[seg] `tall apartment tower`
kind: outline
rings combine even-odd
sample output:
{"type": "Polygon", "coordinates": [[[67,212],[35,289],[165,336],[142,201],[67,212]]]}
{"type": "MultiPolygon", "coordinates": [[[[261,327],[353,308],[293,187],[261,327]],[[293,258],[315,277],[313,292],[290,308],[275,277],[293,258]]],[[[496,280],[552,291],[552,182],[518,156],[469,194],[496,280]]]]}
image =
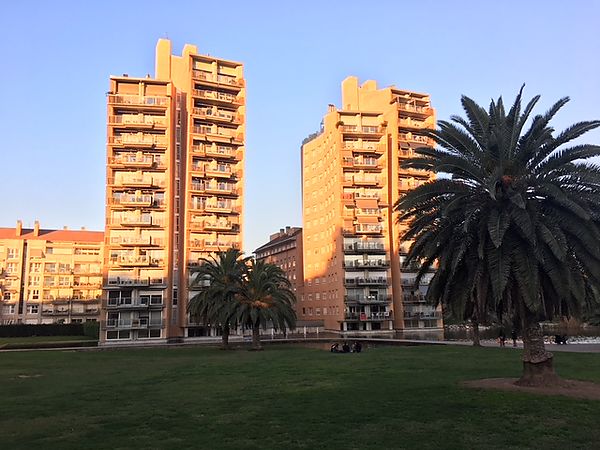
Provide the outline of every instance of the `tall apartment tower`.
{"type": "Polygon", "coordinates": [[[391,87],[378,89],[375,80],[359,85],[357,77],[349,77],[342,82],[342,110],[330,105],[319,132],[306,139],[302,147],[304,292],[297,309],[299,318],[306,320],[324,320],[326,329],[346,333],[391,335],[398,331],[439,331],[442,325],[440,312],[424,303],[424,295],[431,275],[425,277],[420,287],[414,288],[416,267],[401,270],[401,263],[409,243],[399,243],[402,228],[392,207],[404,192],[433,178],[431,173],[399,167],[402,160],[411,156],[415,147],[434,145],[420,131],[435,127],[435,114],[428,95],[401,90],[391,87]]]}
{"type": "Polygon", "coordinates": [[[228,248],[241,248],[245,119],[245,84],[242,64],[200,54],[195,46],[186,44],[180,57],[172,55],[170,41],[162,39],[157,43],[155,77],[135,78],[127,76],[111,77],[108,98],[108,124],[106,233],[102,341],[108,343],[137,340],[175,340],[199,334],[198,325],[190,323],[186,312],[190,267],[197,265],[200,258],[228,248]]]}
{"type": "Polygon", "coordinates": [[[28,324],[73,323],[98,320],[100,313],[100,301],[102,290],[102,259],[103,233],[96,231],[63,229],[59,230],[43,229],[36,220],[33,228],[23,228],[22,221],[17,221],[16,228],[0,228],[0,324],[24,323],[28,324]]]}

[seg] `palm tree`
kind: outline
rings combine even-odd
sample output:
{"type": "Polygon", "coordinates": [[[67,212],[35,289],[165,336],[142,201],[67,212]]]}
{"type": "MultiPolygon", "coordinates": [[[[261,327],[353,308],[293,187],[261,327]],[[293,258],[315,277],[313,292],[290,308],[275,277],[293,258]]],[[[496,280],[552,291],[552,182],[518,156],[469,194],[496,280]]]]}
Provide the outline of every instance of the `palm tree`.
{"type": "Polygon", "coordinates": [[[252,329],[252,349],[261,351],[260,332],[261,326],[264,330],[270,321],[275,330],[295,329],[296,314],[293,306],[296,300],[290,283],[282,269],[275,265],[259,261],[251,261],[247,268],[241,291],[236,296],[237,303],[235,317],[237,322],[252,329]]]}
{"type": "Polygon", "coordinates": [[[231,248],[224,252],[219,252],[216,257],[212,255],[208,258],[202,258],[199,266],[192,270],[191,275],[190,291],[196,291],[188,303],[188,310],[192,317],[207,325],[221,326],[223,348],[229,349],[229,336],[236,305],[233,297],[241,290],[242,278],[245,271],[248,258],[243,258],[243,254],[239,250],[231,248]]]}
{"type": "Polygon", "coordinates": [[[485,310],[508,315],[521,323],[524,343],[522,376],[517,383],[523,385],[533,385],[561,383],[553,369],[552,354],[546,351],[539,322],[562,316],[578,316],[593,303],[597,303],[600,278],[600,166],[587,160],[600,154],[600,145],[565,145],[600,125],[600,121],[579,122],[556,135],[549,122],[569,100],[562,98],[544,114],[529,118],[539,98],[535,97],[522,109],[522,87],[512,107],[506,112],[501,98],[491,102],[488,112],[468,97],[462,96],[462,103],[467,119],[453,115],[450,121],[440,121],[438,129],[425,132],[439,144],[437,148],[416,149],[418,156],[407,161],[402,166],[449,174],[450,178],[442,177],[418,187],[399,200],[394,207],[401,212],[399,219],[410,223],[402,239],[413,240],[406,262],[424,260],[416,282],[437,259],[439,267],[431,282],[427,295],[430,301],[462,308],[472,299],[485,310]]]}

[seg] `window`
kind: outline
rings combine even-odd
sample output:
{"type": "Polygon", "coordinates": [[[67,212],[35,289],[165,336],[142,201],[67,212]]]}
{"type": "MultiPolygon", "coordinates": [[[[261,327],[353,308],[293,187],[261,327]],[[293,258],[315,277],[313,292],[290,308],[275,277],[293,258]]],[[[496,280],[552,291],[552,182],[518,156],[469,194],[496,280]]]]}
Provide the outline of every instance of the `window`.
{"type": "MultiPolygon", "coordinates": [[[[39,290],[37,289],[35,289],[30,292],[31,296],[30,294],[31,299],[35,300],[39,299],[39,290]]],[[[32,305],[35,306],[37,307],[37,305],[32,305]]]]}
{"type": "Polygon", "coordinates": [[[39,273],[41,270],[41,263],[32,263],[30,267],[30,272],[39,273]]]}
{"type": "Polygon", "coordinates": [[[154,329],[150,329],[152,330],[149,330],[149,334],[151,338],[160,338],[161,336],[161,330],[154,329]]]}
{"type": "Polygon", "coordinates": [[[6,269],[7,273],[16,273],[17,271],[17,264],[15,263],[8,263],[6,269]]]}
{"type": "Polygon", "coordinates": [[[11,300],[11,293],[9,292],[4,292],[3,298],[6,302],[7,301],[11,300]]]}
{"type": "Polygon", "coordinates": [[[59,286],[69,286],[70,284],[70,277],[66,276],[60,276],[59,279],[59,286]]]}
{"type": "Polygon", "coordinates": [[[33,286],[39,286],[40,282],[40,277],[38,276],[33,276],[29,278],[29,284],[33,286]]]}
{"type": "Polygon", "coordinates": [[[7,258],[10,259],[14,259],[18,258],[19,254],[19,249],[15,248],[9,248],[8,251],[7,258]]]}
{"type": "Polygon", "coordinates": [[[37,314],[39,311],[39,305],[35,304],[31,304],[33,305],[27,305],[27,314],[37,314]]]}

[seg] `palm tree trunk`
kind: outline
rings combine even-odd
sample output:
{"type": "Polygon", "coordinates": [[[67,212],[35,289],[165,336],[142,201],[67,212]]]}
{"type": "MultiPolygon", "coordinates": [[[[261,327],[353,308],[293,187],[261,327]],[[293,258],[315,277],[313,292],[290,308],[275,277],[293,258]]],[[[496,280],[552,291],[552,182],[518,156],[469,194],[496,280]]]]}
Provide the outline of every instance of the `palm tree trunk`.
{"type": "MultiPolygon", "coordinates": [[[[523,319],[523,344],[524,348],[523,355],[523,372],[521,378],[514,383],[520,386],[549,386],[564,385],[563,381],[555,372],[553,366],[553,355],[545,349],[542,330],[538,322],[534,320],[523,319]]],[[[522,313],[522,318],[526,315],[522,313]]]]}
{"type": "Polygon", "coordinates": [[[252,350],[263,350],[260,338],[260,325],[259,323],[255,323],[252,328],[252,350]]]}
{"type": "Polygon", "coordinates": [[[473,328],[473,346],[480,347],[481,347],[480,339],[479,324],[478,320],[473,318],[472,322],[473,328]]]}
{"type": "Polygon", "coordinates": [[[230,329],[229,324],[225,324],[222,328],[222,347],[225,351],[230,349],[229,343],[230,329]]]}

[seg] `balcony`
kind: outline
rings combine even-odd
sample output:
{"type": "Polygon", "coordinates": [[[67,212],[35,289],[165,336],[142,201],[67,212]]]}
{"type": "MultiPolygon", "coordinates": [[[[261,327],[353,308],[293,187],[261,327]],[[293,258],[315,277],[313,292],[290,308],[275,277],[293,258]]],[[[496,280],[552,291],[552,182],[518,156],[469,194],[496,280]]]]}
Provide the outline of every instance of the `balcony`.
{"type": "Polygon", "coordinates": [[[237,190],[234,185],[222,183],[205,183],[204,188],[205,192],[209,193],[220,194],[224,194],[237,195],[237,190]]]}
{"type": "Polygon", "coordinates": [[[210,101],[219,104],[240,105],[244,105],[244,98],[239,98],[235,95],[227,93],[214,91],[210,90],[197,89],[193,89],[191,94],[195,97],[210,101]]]}
{"type": "Polygon", "coordinates": [[[161,286],[165,284],[165,278],[154,278],[144,277],[140,278],[120,277],[109,277],[107,281],[107,288],[116,287],[135,287],[140,286],[142,287],[147,286],[161,286]]]}
{"type": "Polygon", "coordinates": [[[408,115],[413,115],[423,117],[430,115],[434,112],[430,107],[426,106],[417,105],[414,103],[403,101],[403,99],[397,98],[396,102],[398,110],[410,114],[408,115]]]}
{"type": "Polygon", "coordinates": [[[358,321],[372,321],[391,320],[392,318],[391,312],[375,312],[367,314],[368,313],[345,313],[345,320],[358,321]]]}
{"type": "Polygon", "coordinates": [[[219,74],[214,74],[210,72],[199,70],[192,70],[192,78],[197,81],[202,82],[208,82],[206,83],[221,85],[229,87],[240,88],[244,86],[244,80],[231,76],[219,74]]]}
{"type": "Polygon", "coordinates": [[[211,146],[207,146],[205,150],[206,156],[218,158],[224,158],[231,159],[237,157],[237,150],[231,147],[221,146],[217,146],[215,147],[211,146]]]}
{"type": "Polygon", "coordinates": [[[344,244],[344,253],[368,253],[381,254],[386,253],[385,247],[383,243],[369,242],[362,242],[358,243],[357,242],[349,244],[344,244]]]}
{"type": "Polygon", "coordinates": [[[362,135],[383,135],[385,128],[381,126],[369,126],[347,125],[341,125],[340,130],[343,134],[362,135]]]}
{"type": "Polygon", "coordinates": [[[230,231],[228,232],[235,231],[239,231],[239,225],[228,221],[204,221],[204,230],[211,231],[219,231],[223,232],[230,231]]]}
{"type": "Polygon", "coordinates": [[[383,231],[383,225],[379,224],[371,224],[364,223],[360,224],[355,225],[355,233],[360,234],[381,234],[383,231]]]}
{"type": "Polygon", "coordinates": [[[355,215],[358,217],[380,217],[382,213],[381,209],[377,208],[357,208],[355,211],[355,215]]]}
{"type": "Polygon", "coordinates": [[[398,136],[400,140],[414,143],[421,144],[424,146],[434,146],[434,141],[428,137],[416,134],[410,133],[400,133],[398,136]]]}
{"type": "Polygon", "coordinates": [[[149,246],[155,246],[162,245],[162,239],[156,239],[152,240],[150,236],[144,237],[139,237],[122,236],[111,238],[110,243],[113,245],[120,245],[126,247],[149,246]]]}
{"type": "Polygon", "coordinates": [[[207,212],[225,213],[229,213],[233,212],[233,207],[232,202],[226,202],[221,201],[217,202],[207,202],[204,207],[207,212]]]}
{"type": "Polygon", "coordinates": [[[109,104],[124,105],[128,105],[145,106],[165,108],[169,106],[170,98],[165,96],[149,96],[127,95],[109,95],[108,100],[109,104]]]}
{"type": "Polygon", "coordinates": [[[425,121],[420,120],[416,120],[409,118],[399,118],[398,123],[400,127],[404,128],[423,129],[428,128],[428,127],[425,121]]]}
{"type": "Polygon", "coordinates": [[[143,168],[151,168],[163,165],[160,160],[156,161],[152,155],[125,154],[115,157],[109,159],[109,165],[120,165],[128,167],[143,168]]]}
{"type": "Polygon", "coordinates": [[[404,314],[404,318],[407,319],[430,320],[438,320],[442,319],[442,313],[437,311],[429,312],[406,312],[405,310],[404,314]]]}
{"type": "Polygon", "coordinates": [[[354,185],[361,186],[380,186],[381,184],[381,179],[378,177],[355,176],[354,176],[352,181],[354,185]]]}
{"type": "Polygon", "coordinates": [[[368,260],[344,261],[342,266],[346,269],[361,269],[378,268],[382,269],[387,268],[391,265],[389,260],[380,259],[378,260],[368,260]]]}
{"type": "Polygon", "coordinates": [[[123,194],[119,197],[113,197],[114,204],[125,206],[142,207],[149,207],[153,205],[153,199],[152,195],[137,195],[123,194]]]}
{"type": "Polygon", "coordinates": [[[165,222],[161,219],[145,216],[123,216],[117,219],[113,219],[113,221],[120,224],[124,226],[133,226],[148,227],[155,226],[162,227],[165,222]]]}
{"type": "Polygon", "coordinates": [[[138,114],[125,114],[121,115],[117,115],[109,116],[108,123],[111,125],[122,125],[123,127],[144,128],[165,128],[167,125],[167,118],[164,116],[158,116],[138,114]]]}
{"type": "Polygon", "coordinates": [[[230,248],[239,248],[239,243],[235,242],[221,241],[213,241],[206,240],[204,243],[204,249],[207,251],[224,251],[230,248]]]}
{"type": "Polygon", "coordinates": [[[163,325],[162,319],[152,320],[145,318],[141,318],[137,319],[109,319],[105,321],[106,328],[129,329],[161,328],[163,325]]]}
{"type": "Polygon", "coordinates": [[[159,187],[157,188],[165,187],[166,183],[164,179],[162,179],[146,176],[139,177],[131,177],[109,178],[107,183],[116,186],[136,188],[144,188],[159,187]]]}
{"type": "Polygon", "coordinates": [[[386,304],[391,303],[392,299],[391,295],[345,295],[343,300],[347,303],[354,304],[386,304]]]}
{"type": "Polygon", "coordinates": [[[390,282],[389,278],[383,277],[376,278],[346,278],[343,285],[352,287],[353,286],[387,286],[390,282]]]}
{"type": "Polygon", "coordinates": [[[161,308],[165,306],[162,302],[158,304],[156,303],[151,303],[146,299],[143,300],[139,298],[135,299],[128,297],[122,297],[120,298],[109,298],[107,301],[107,309],[146,309],[154,307],[157,308],[161,308]]]}
{"type": "Polygon", "coordinates": [[[343,150],[349,150],[356,153],[383,154],[386,148],[384,144],[372,142],[345,141],[343,144],[343,150]]]}
{"type": "Polygon", "coordinates": [[[119,266],[126,267],[141,267],[158,266],[164,264],[164,260],[161,258],[153,258],[148,255],[123,255],[115,258],[111,258],[110,262],[119,266]]]}
{"type": "Polygon", "coordinates": [[[205,170],[206,176],[220,178],[229,178],[233,175],[231,166],[227,165],[221,164],[219,165],[206,165],[205,170]]]}
{"type": "Polygon", "coordinates": [[[108,141],[109,144],[118,145],[128,145],[149,147],[156,146],[167,146],[168,142],[168,137],[164,135],[152,134],[136,133],[134,134],[124,134],[113,136],[109,136],[108,141]]]}
{"type": "Polygon", "coordinates": [[[242,123],[241,115],[240,116],[234,112],[217,108],[197,107],[192,109],[192,115],[215,122],[225,122],[229,123],[238,124],[242,123]]]}

